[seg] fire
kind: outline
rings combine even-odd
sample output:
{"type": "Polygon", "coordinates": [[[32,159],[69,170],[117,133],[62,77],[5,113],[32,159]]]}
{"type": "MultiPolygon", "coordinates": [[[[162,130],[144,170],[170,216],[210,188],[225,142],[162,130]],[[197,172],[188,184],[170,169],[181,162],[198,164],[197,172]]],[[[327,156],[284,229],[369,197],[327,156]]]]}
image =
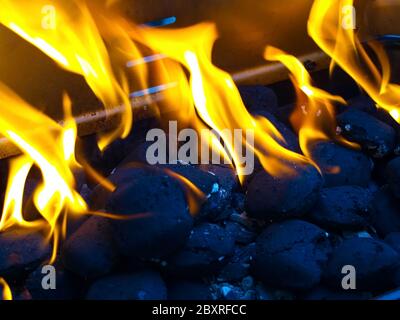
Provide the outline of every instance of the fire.
{"type": "MultiPolygon", "coordinates": [[[[166,56],[180,64],[190,71],[190,83],[188,84],[181,67],[172,67],[169,61],[158,62],[156,74],[163,79],[171,78],[178,79],[179,87],[186,96],[184,100],[189,106],[179,117],[186,120],[189,114],[193,118],[192,124],[198,128],[207,127],[214,129],[224,142],[223,147],[216,136],[209,138],[211,148],[222,154],[224,158],[229,157],[236,168],[240,177],[244,176],[239,156],[226,130],[242,129],[243,135],[241,143],[252,149],[265,169],[272,174],[277,175],[291,172],[289,163],[308,162],[304,157],[283,148],[280,144],[284,139],[273,125],[266,119],[251,116],[244,106],[239,93],[230,75],[214,66],[211,61],[211,53],[217,34],[215,26],[209,22],[180,30],[163,30],[139,27],[127,22],[120,16],[99,5],[88,6],[87,2],[82,0],[66,1],[55,1],[53,5],[56,13],[57,20],[52,29],[43,28],[40,8],[46,4],[44,1],[20,1],[0,0],[1,7],[0,22],[34,45],[67,70],[83,75],[90,86],[106,107],[116,106],[122,102],[125,106],[123,119],[116,131],[100,140],[99,144],[102,149],[116,137],[126,137],[132,125],[132,116],[129,104],[126,74],[119,60],[112,61],[111,56],[143,58],[134,42],[138,41],[155,52],[166,56]],[[245,132],[254,131],[254,147],[247,139],[245,132]]],[[[147,70],[144,63],[134,70],[140,86],[145,86],[147,77],[147,70]]]]}
{"type": "MultiPolygon", "coordinates": [[[[293,164],[312,164],[310,147],[318,141],[335,140],[353,147],[357,147],[336,135],[334,103],[346,104],[344,100],[313,86],[311,78],[302,64],[296,58],[269,46],[264,54],[267,60],[282,62],[292,73],[291,77],[297,91],[299,106],[290,119],[299,133],[301,148],[305,156],[295,153],[283,147],[284,138],[268,119],[251,115],[247,110],[232,77],[212,63],[212,51],[218,35],[214,23],[203,23],[180,29],[158,29],[134,25],[116,13],[99,4],[88,4],[85,0],[52,1],[56,13],[54,25],[43,27],[41,8],[47,5],[47,1],[37,0],[0,0],[0,22],[40,50],[68,71],[82,75],[110,114],[117,109],[123,112],[117,129],[100,137],[99,145],[102,150],[115,139],[126,137],[132,128],[133,120],[129,97],[131,76],[135,78],[135,85],[142,89],[147,88],[150,81],[147,67],[138,43],[162,59],[152,62],[154,77],[163,84],[175,82],[180,95],[166,95],[167,102],[181,105],[175,116],[184,123],[194,127],[200,132],[204,127],[214,129],[206,138],[209,148],[231,161],[242,181],[246,175],[236,143],[243,145],[254,153],[267,173],[278,177],[293,173],[293,164]],[[232,132],[240,128],[242,133],[238,141],[232,138],[232,132]],[[137,61],[130,70],[126,69],[127,60],[137,61]],[[247,137],[247,132],[254,132],[254,140],[247,137]]],[[[21,149],[22,155],[11,160],[4,205],[0,223],[0,230],[16,227],[46,230],[49,239],[53,239],[53,262],[57,251],[57,244],[65,229],[68,214],[84,214],[90,212],[85,202],[76,190],[74,170],[82,169],[99,180],[111,191],[114,186],[102,179],[84,162],[79,164],[75,157],[75,144],[78,132],[71,110],[72,102],[64,96],[65,119],[61,124],[39,112],[5,86],[0,84],[0,133],[21,149]],[[33,166],[42,173],[42,182],[34,192],[34,203],[42,218],[33,222],[24,218],[23,199],[25,182],[33,166]]],[[[350,0],[316,0],[309,21],[309,33],[321,48],[365,89],[381,108],[385,108],[399,122],[400,112],[397,99],[400,87],[390,82],[389,62],[380,47],[372,45],[382,65],[382,73],[375,67],[352,29],[342,29],[338,11],[343,6],[353,4],[350,0]]],[[[200,208],[195,204],[205,197],[191,182],[169,172],[191,191],[190,207],[193,213],[200,208]]],[[[115,1],[106,1],[108,6],[115,1]]]]}
{"type": "Polygon", "coordinates": [[[63,228],[59,226],[65,224],[67,213],[86,213],[87,205],[75,189],[75,180],[73,170],[79,167],[74,155],[76,136],[76,126],[72,119],[67,115],[64,127],[52,120],[21,99],[4,85],[0,84],[0,133],[16,145],[24,154],[10,161],[10,169],[3,210],[0,222],[0,230],[4,230],[15,226],[35,229],[48,230],[48,239],[53,238],[53,254],[51,261],[55,258],[60,233],[63,228]],[[42,175],[42,181],[34,193],[34,203],[43,219],[32,221],[24,220],[22,209],[22,202],[26,178],[33,165],[37,166],[40,170],[42,175]]]}
{"type": "Polygon", "coordinates": [[[357,145],[347,141],[336,134],[335,103],[346,104],[343,98],[329,94],[329,93],[313,86],[311,78],[305,67],[297,58],[286,53],[274,47],[266,47],[264,58],[270,61],[278,61],[284,64],[291,73],[290,77],[297,91],[298,100],[297,101],[297,110],[291,116],[291,121],[299,134],[300,147],[305,155],[310,159],[312,159],[310,150],[313,144],[321,141],[336,140],[355,149],[357,145]]]}
{"type": "MultiPolygon", "coordinates": [[[[67,96],[63,97],[65,118],[61,124],[48,117],[24,101],[4,85],[0,84],[0,110],[2,114],[0,121],[0,133],[20,149],[22,155],[11,160],[8,181],[0,224],[0,231],[15,227],[44,231],[53,243],[53,252],[49,262],[55,261],[60,237],[65,235],[68,214],[97,214],[112,218],[122,218],[112,214],[90,212],[85,202],[76,190],[74,171],[82,169],[112,191],[115,187],[108,181],[104,179],[82,159],[80,165],[75,158],[75,144],[77,136],[77,127],[71,111],[72,103],[67,96]],[[23,200],[26,178],[33,167],[38,167],[43,178],[33,195],[34,204],[42,218],[32,221],[26,219],[23,210],[23,200]]],[[[15,1],[1,0],[0,22],[39,49],[66,70],[82,75],[92,90],[104,104],[106,110],[115,115],[114,109],[123,112],[118,127],[110,133],[102,135],[98,145],[102,149],[118,137],[126,137],[132,126],[132,113],[130,105],[128,84],[124,72],[127,60],[120,63],[119,59],[127,59],[141,58],[141,54],[125,32],[123,23],[113,25],[112,16],[108,17],[105,13],[106,7],[97,6],[89,7],[86,1],[53,1],[50,7],[46,1],[15,1]],[[43,7],[53,11],[54,21],[43,21],[43,7]],[[114,48],[113,52],[109,52],[109,47],[114,48]]],[[[145,86],[146,67],[143,65],[136,68],[137,73],[135,79],[137,84],[145,86]]]]}
{"type": "MultiPolygon", "coordinates": [[[[111,58],[98,26],[100,24],[105,28],[109,27],[112,22],[104,18],[104,13],[97,9],[95,17],[90,11],[85,1],[65,1],[61,0],[51,1],[54,12],[54,21],[43,26],[44,17],[41,9],[49,6],[47,1],[39,0],[35,1],[25,0],[20,1],[6,0],[0,0],[0,22],[39,49],[67,70],[81,75],[85,78],[89,86],[103,103],[108,112],[121,104],[124,106],[120,125],[112,132],[102,136],[99,142],[99,146],[102,150],[111,142],[119,137],[126,137],[130,131],[132,123],[132,112],[130,107],[129,94],[124,79],[119,79],[112,67],[111,58]]],[[[109,30],[123,34],[116,26],[109,30]]],[[[136,52],[130,47],[132,55],[136,52]]]]}
{"type": "Polygon", "coordinates": [[[184,189],[186,198],[188,203],[189,209],[190,214],[194,216],[200,211],[201,205],[206,199],[206,195],[195,185],[188,179],[181,175],[176,173],[171,170],[165,169],[164,171],[171,177],[180,183],[184,189]]]}
{"type": "MultiPolygon", "coordinates": [[[[126,61],[121,65],[122,59],[143,58],[135,43],[139,42],[153,51],[169,58],[157,62],[155,66],[158,79],[164,81],[174,79],[180,91],[180,100],[184,106],[178,116],[198,129],[211,127],[216,133],[206,137],[211,149],[232,160],[241,179],[244,175],[240,154],[236,152],[235,143],[244,144],[257,155],[262,165],[269,173],[277,176],[292,173],[292,163],[309,163],[305,157],[285,149],[281,144],[285,139],[266,118],[252,116],[246,109],[231,76],[213,65],[211,59],[211,53],[217,34],[215,26],[209,22],[178,30],[159,30],[135,26],[114,13],[105,14],[104,10],[99,6],[88,7],[85,1],[54,1],[57,20],[53,28],[47,29],[40,24],[40,7],[46,4],[41,1],[19,1],[1,0],[0,22],[38,48],[64,68],[84,76],[90,87],[103,102],[106,108],[118,107],[121,103],[125,106],[120,125],[114,132],[100,139],[99,144],[102,149],[117,137],[125,137],[130,131],[133,121],[129,104],[129,91],[127,83],[127,72],[133,72],[139,86],[147,86],[147,69],[143,63],[135,67],[134,71],[125,71],[126,61]],[[236,129],[242,129],[243,134],[238,141],[233,141],[231,134],[236,129]],[[254,143],[247,138],[247,131],[254,131],[254,143]],[[187,69],[190,74],[190,80],[185,76],[187,69]]],[[[0,225],[0,230],[16,227],[47,231],[48,238],[53,240],[52,262],[56,258],[58,241],[65,231],[68,214],[85,214],[91,212],[75,188],[74,171],[81,168],[75,158],[75,143],[77,136],[77,128],[71,113],[71,102],[66,95],[64,101],[65,121],[60,124],[49,118],[24,101],[2,84],[0,90],[0,132],[24,153],[11,161],[5,200],[0,225]],[[23,200],[25,182],[29,173],[34,166],[40,169],[43,181],[34,192],[34,203],[42,218],[34,221],[29,221],[24,217],[23,200]]],[[[187,181],[180,179],[192,193],[190,206],[193,213],[198,210],[197,204],[204,196],[187,181]]],[[[81,163],[88,174],[97,175],[86,164],[81,163]]],[[[108,189],[112,190],[113,186],[108,184],[108,189]]]]}
{"type": "Polygon", "coordinates": [[[354,28],[350,25],[346,26],[349,16],[343,12],[342,8],[354,8],[353,0],[316,0],[311,11],[308,23],[308,33],[321,49],[332,58],[333,62],[338,65],[354,79],[370,96],[376,103],[378,107],[383,108],[389,112],[396,121],[400,123],[400,104],[399,100],[400,92],[400,86],[390,82],[390,67],[387,58],[383,49],[374,42],[371,46],[380,61],[382,72],[374,64],[357,35],[354,28]]]}
{"type": "Polygon", "coordinates": [[[0,287],[2,291],[2,300],[12,300],[12,293],[10,289],[10,288],[7,283],[4,279],[0,277],[0,287]]]}
{"type": "Polygon", "coordinates": [[[254,117],[249,113],[244,105],[238,90],[231,76],[227,73],[212,64],[211,57],[213,46],[217,38],[217,33],[214,23],[203,23],[191,27],[174,30],[150,29],[132,29],[131,35],[135,40],[140,41],[155,51],[161,53],[178,62],[190,72],[189,91],[185,93],[188,97],[185,101],[193,101],[188,110],[184,108],[179,116],[183,119],[187,119],[189,114],[195,117],[192,123],[199,131],[201,126],[212,128],[221,137],[225,145],[220,145],[217,138],[210,139],[212,150],[226,150],[236,168],[239,177],[243,179],[244,173],[240,161],[240,154],[234,153],[236,149],[228,133],[241,128],[243,133],[250,131],[254,132],[254,145],[249,143],[244,133],[240,142],[252,150],[258,158],[266,171],[276,176],[293,173],[289,164],[309,162],[306,158],[283,147],[278,143],[285,140],[272,124],[265,117],[254,117]]]}

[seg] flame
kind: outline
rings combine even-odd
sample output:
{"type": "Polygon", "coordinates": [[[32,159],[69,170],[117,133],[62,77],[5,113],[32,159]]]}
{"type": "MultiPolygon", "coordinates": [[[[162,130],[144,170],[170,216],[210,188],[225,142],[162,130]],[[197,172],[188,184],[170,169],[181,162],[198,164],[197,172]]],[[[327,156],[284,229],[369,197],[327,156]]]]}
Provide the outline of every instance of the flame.
{"type": "MultiPolygon", "coordinates": [[[[277,177],[294,173],[293,164],[307,164],[312,162],[306,157],[286,149],[282,145],[284,138],[267,118],[251,116],[244,105],[238,90],[231,76],[212,64],[212,50],[217,37],[216,26],[211,23],[204,23],[181,29],[167,30],[138,27],[112,12],[107,12],[100,5],[88,4],[85,0],[52,1],[57,16],[53,28],[43,28],[40,8],[45,5],[44,1],[21,1],[1,0],[0,22],[39,49],[65,69],[83,76],[95,94],[100,98],[107,110],[123,105],[123,113],[118,129],[100,138],[99,145],[102,149],[118,137],[126,137],[131,129],[133,120],[129,101],[128,74],[134,77],[139,87],[146,88],[148,83],[148,71],[145,63],[136,64],[134,70],[125,70],[126,60],[143,59],[141,52],[136,45],[137,41],[157,54],[168,57],[154,62],[157,80],[168,84],[172,78],[176,83],[180,93],[179,100],[173,93],[166,98],[171,102],[182,102],[182,108],[175,116],[199,130],[206,128],[214,129],[206,136],[208,147],[226,159],[230,159],[242,181],[246,174],[238,144],[255,154],[266,171],[277,177]],[[241,130],[239,140],[231,138],[234,130],[241,130]],[[249,139],[249,131],[255,139],[249,139]]],[[[45,230],[54,243],[51,261],[55,259],[59,239],[65,232],[68,214],[85,214],[90,213],[85,202],[75,189],[74,171],[80,169],[102,180],[82,159],[80,165],[75,158],[75,144],[77,136],[77,127],[72,115],[72,104],[67,95],[63,96],[65,119],[61,125],[35,109],[5,86],[0,83],[0,132],[24,153],[11,161],[3,211],[0,223],[0,230],[17,227],[45,230]],[[39,168],[43,178],[33,196],[35,206],[41,215],[41,219],[33,221],[25,220],[22,206],[25,181],[33,166],[39,168]]],[[[300,129],[301,143],[306,156],[308,143],[313,140],[333,138],[332,102],[344,102],[338,97],[332,96],[312,86],[311,81],[303,66],[292,57],[271,48],[267,56],[284,62],[294,74],[293,80],[308,99],[310,116],[306,118],[300,129]],[[321,109],[325,120],[321,122],[317,114],[321,109]],[[325,127],[325,121],[330,126],[328,131],[325,127]]],[[[193,212],[199,209],[196,205],[203,196],[187,179],[173,175],[191,191],[194,200],[189,203],[193,212]]],[[[104,179],[103,184],[110,190],[116,188],[104,179]]]]}
{"type": "Polygon", "coordinates": [[[278,61],[285,65],[291,73],[290,77],[297,91],[298,103],[296,112],[292,114],[291,119],[292,123],[299,133],[299,138],[300,146],[304,154],[310,159],[312,159],[311,149],[314,144],[321,141],[336,140],[350,147],[357,148],[356,144],[347,141],[336,134],[336,123],[334,103],[346,104],[343,98],[331,94],[313,86],[311,77],[302,63],[295,57],[273,47],[267,47],[264,54],[265,59],[272,61],[278,61]]]}
{"type": "Polygon", "coordinates": [[[308,163],[307,158],[286,149],[279,144],[284,139],[274,126],[266,118],[254,117],[247,111],[241,99],[239,92],[230,75],[212,64],[211,57],[213,45],[217,38],[216,26],[211,23],[202,23],[190,27],[172,30],[143,28],[139,29],[131,27],[131,37],[154,50],[176,61],[189,70],[190,76],[189,86],[182,84],[181,88],[191,89],[186,93],[189,104],[188,109],[184,108],[177,116],[187,121],[188,117],[192,117],[192,124],[199,130],[205,127],[211,128],[218,134],[207,139],[211,143],[210,148],[219,152],[224,156],[226,150],[236,168],[239,177],[242,181],[245,174],[240,156],[230,133],[237,129],[241,129],[242,134],[239,143],[251,150],[259,159],[265,170],[276,176],[293,173],[290,163],[308,163]],[[246,132],[252,132],[254,136],[254,145],[246,136],[246,132]],[[222,138],[224,146],[218,140],[218,136],[222,138]]]}
{"type": "Polygon", "coordinates": [[[396,121],[400,123],[400,104],[399,100],[400,94],[400,86],[390,82],[390,68],[388,60],[383,49],[374,42],[371,47],[374,51],[381,65],[382,72],[376,67],[351,25],[346,26],[349,13],[343,8],[354,8],[354,4],[353,0],[315,0],[310,15],[308,23],[308,33],[321,49],[332,58],[333,62],[338,65],[354,79],[369,95],[376,102],[377,106],[387,110],[396,121]]]}
{"type": "Polygon", "coordinates": [[[0,287],[2,287],[2,300],[11,300],[13,299],[11,290],[9,286],[6,281],[2,278],[0,276],[0,287]]]}
{"type": "MultiPolygon", "coordinates": [[[[26,227],[30,226],[32,222],[26,222],[22,214],[24,190],[25,182],[29,172],[34,162],[28,156],[21,156],[10,161],[9,177],[5,195],[3,210],[0,222],[0,230],[6,229],[14,225],[17,225],[26,227]]],[[[34,226],[38,226],[42,222],[37,222],[34,226]]]]}
{"type": "Polygon", "coordinates": [[[177,181],[183,187],[188,204],[189,208],[189,211],[192,216],[196,215],[200,210],[202,205],[206,198],[206,195],[193,183],[185,177],[169,169],[164,169],[167,175],[168,175],[177,181]]]}
{"type": "MultiPolygon", "coordinates": [[[[179,87],[185,95],[184,100],[188,107],[184,108],[179,117],[187,120],[189,114],[196,129],[212,128],[216,134],[208,137],[210,149],[229,159],[236,168],[241,179],[245,174],[242,158],[237,149],[231,135],[235,129],[242,129],[242,134],[239,143],[257,156],[265,169],[272,174],[277,175],[291,172],[291,166],[287,163],[308,162],[304,157],[281,147],[283,137],[267,119],[251,116],[244,106],[239,93],[230,75],[214,66],[211,61],[211,53],[217,34],[214,24],[206,23],[178,30],[165,30],[140,27],[126,21],[122,17],[103,6],[93,4],[89,6],[85,0],[53,1],[57,19],[53,27],[49,29],[43,28],[40,8],[46,4],[44,1],[22,1],[0,0],[1,7],[0,22],[41,50],[65,69],[83,75],[89,85],[106,107],[115,106],[122,102],[126,106],[120,126],[110,135],[105,136],[98,142],[101,149],[117,137],[126,137],[132,125],[132,116],[129,104],[126,74],[119,60],[115,61],[110,57],[143,59],[134,41],[139,42],[155,52],[166,56],[184,66],[190,73],[190,83],[187,82],[183,69],[163,60],[156,63],[157,77],[163,80],[173,78],[178,79],[179,87]],[[249,132],[254,133],[254,143],[246,136],[249,132]],[[218,137],[223,139],[223,147],[218,137]]],[[[148,81],[146,65],[142,63],[135,66],[134,74],[140,87],[145,87],[148,81]]]]}
{"type": "MultiPolygon", "coordinates": [[[[66,213],[84,213],[87,209],[86,203],[74,189],[75,185],[73,170],[80,166],[75,159],[74,154],[76,135],[76,126],[71,117],[67,115],[64,127],[41,113],[21,99],[5,86],[0,84],[0,133],[16,145],[24,154],[14,159],[11,163],[2,216],[0,222],[0,231],[15,226],[45,230],[48,230],[48,239],[53,238],[53,254],[50,260],[54,261],[60,234],[60,224],[66,224],[66,213]],[[22,211],[22,203],[25,181],[28,174],[33,165],[37,166],[40,170],[42,175],[42,181],[34,193],[34,204],[43,219],[32,221],[25,220],[22,211]]],[[[68,99],[65,97],[66,109],[68,109],[68,99]]]]}
{"type": "MultiPolygon", "coordinates": [[[[105,18],[105,13],[100,8],[90,9],[85,1],[72,0],[68,1],[58,0],[52,1],[50,6],[47,1],[38,0],[34,1],[28,0],[15,1],[11,0],[0,0],[0,22],[47,55],[67,70],[81,75],[85,78],[89,86],[102,102],[109,114],[113,107],[124,105],[120,125],[112,133],[102,135],[98,145],[102,150],[110,143],[118,137],[126,137],[130,131],[132,123],[132,111],[130,106],[129,95],[125,79],[118,79],[116,72],[119,76],[122,72],[113,70],[111,59],[99,27],[110,30],[108,37],[114,37],[118,33],[119,38],[123,38],[124,32],[117,26],[112,26],[112,21],[105,18]],[[46,25],[42,25],[45,18],[42,11],[43,7],[50,7],[53,12],[53,21],[46,25]]],[[[132,44],[129,48],[132,55],[138,54],[138,50],[132,44]]]]}

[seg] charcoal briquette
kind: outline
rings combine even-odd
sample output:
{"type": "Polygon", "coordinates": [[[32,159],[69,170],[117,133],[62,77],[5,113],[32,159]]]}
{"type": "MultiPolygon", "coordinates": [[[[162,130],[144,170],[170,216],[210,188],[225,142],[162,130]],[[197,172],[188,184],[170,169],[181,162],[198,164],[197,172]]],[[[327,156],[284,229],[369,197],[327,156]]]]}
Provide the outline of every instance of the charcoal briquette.
{"type": "Polygon", "coordinates": [[[86,300],[165,300],[167,297],[167,291],[165,283],[158,272],[152,271],[143,271],[132,274],[122,274],[112,275],[98,280],[91,285],[86,295],[86,300]]]}
{"type": "Polygon", "coordinates": [[[229,198],[233,198],[232,193],[239,191],[240,187],[240,183],[237,174],[235,170],[232,166],[226,165],[220,164],[222,165],[212,164],[204,164],[200,166],[201,170],[216,176],[218,180],[219,190],[222,190],[229,195],[229,198]]]}
{"type": "Polygon", "coordinates": [[[250,217],[267,220],[277,220],[286,218],[300,216],[306,213],[311,209],[318,197],[323,181],[317,169],[310,165],[292,166],[296,173],[283,177],[271,175],[264,171],[261,171],[252,178],[247,188],[246,201],[246,211],[250,217]]]}
{"type": "Polygon", "coordinates": [[[277,141],[281,146],[294,152],[301,153],[298,136],[293,132],[291,128],[287,126],[282,122],[278,120],[275,116],[268,112],[264,111],[265,112],[260,112],[255,115],[264,117],[269,120],[281,135],[283,137],[283,141],[279,140],[277,140],[277,141]]]}
{"type": "Polygon", "coordinates": [[[206,284],[200,281],[190,280],[176,280],[171,282],[168,286],[168,299],[171,300],[212,300],[211,291],[209,285],[206,284]]]}
{"type": "Polygon", "coordinates": [[[228,233],[230,233],[235,240],[237,244],[245,245],[249,244],[254,241],[257,235],[258,234],[252,231],[240,224],[236,222],[232,221],[226,221],[225,224],[225,228],[228,233]]]}
{"type": "Polygon", "coordinates": [[[109,220],[114,230],[114,236],[118,250],[125,256],[143,258],[159,258],[169,254],[183,246],[189,236],[193,223],[193,219],[189,213],[183,189],[179,182],[162,171],[147,168],[137,169],[125,169],[126,176],[120,176],[118,187],[110,197],[106,206],[106,210],[111,213],[122,215],[124,219],[114,219],[109,220]]]}
{"type": "Polygon", "coordinates": [[[256,243],[255,242],[243,247],[236,247],[234,253],[227,264],[221,270],[217,277],[217,281],[236,282],[241,280],[250,274],[251,267],[253,263],[255,257],[256,251],[256,243]]]}
{"type": "Polygon", "coordinates": [[[189,181],[202,192],[204,197],[201,201],[200,206],[200,211],[196,213],[195,218],[199,220],[209,218],[217,211],[216,215],[220,213],[224,207],[228,205],[228,200],[223,197],[219,196],[220,191],[220,184],[216,175],[206,171],[201,170],[200,166],[197,166],[185,164],[178,164],[174,165],[166,165],[158,166],[162,169],[166,169],[170,170],[189,181]]]}
{"type": "Polygon", "coordinates": [[[348,185],[355,185],[363,187],[367,187],[371,178],[371,174],[373,167],[373,163],[366,155],[359,151],[347,148],[333,142],[321,142],[314,145],[311,149],[311,157],[319,167],[323,175],[325,183],[325,187],[330,187],[348,185]]]}
{"type": "Polygon", "coordinates": [[[385,172],[386,180],[392,192],[396,197],[400,199],[400,157],[397,157],[389,162],[386,167],[385,172]]]}
{"type": "Polygon", "coordinates": [[[273,113],[277,111],[278,105],[278,100],[276,95],[273,90],[265,86],[257,85],[252,86],[239,86],[239,91],[242,99],[245,105],[249,112],[253,113],[259,111],[268,111],[273,113]]]}
{"type": "MultiPolygon", "coordinates": [[[[44,277],[50,274],[48,270],[40,266],[31,273],[26,280],[25,285],[32,299],[37,300],[69,300],[81,298],[84,291],[84,282],[78,277],[67,270],[65,268],[61,263],[57,262],[53,265],[54,267],[55,275],[54,288],[49,288],[45,290],[43,286],[44,277]]],[[[45,283],[49,284],[50,280],[45,283]]]]}
{"type": "Polygon", "coordinates": [[[320,301],[336,301],[338,300],[343,301],[364,300],[368,300],[372,298],[372,294],[369,292],[363,292],[352,290],[333,290],[323,285],[319,285],[303,296],[303,300],[320,301]]]}
{"type": "Polygon", "coordinates": [[[323,228],[334,231],[353,230],[358,230],[366,228],[368,225],[368,212],[372,196],[367,189],[356,186],[342,186],[340,187],[324,188],[321,192],[318,200],[308,216],[311,221],[323,228]]]}
{"type": "Polygon", "coordinates": [[[396,136],[395,130],[390,126],[365,112],[350,108],[349,110],[337,116],[338,125],[341,129],[341,134],[350,141],[358,143],[368,154],[375,158],[381,158],[393,152],[395,146],[396,136]]]}
{"type": "Polygon", "coordinates": [[[196,220],[206,221],[216,221],[224,219],[225,215],[229,214],[229,210],[232,198],[232,192],[237,187],[238,181],[235,172],[232,168],[221,165],[204,165],[198,166],[177,164],[179,165],[171,165],[163,166],[186,178],[204,193],[205,198],[200,210],[195,216],[196,220]]]}
{"type": "Polygon", "coordinates": [[[180,164],[162,165],[157,166],[162,169],[166,169],[172,171],[180,176],[185,178],[192,183],[203,192],[206,196],[211,194],[213,190],[215,184],[218,184],[218,177],[214,174],[204,171],[198,166],[186,164],[182,164],[178,163],[180,164]]]}
{"type": "Polygon", "coordinates": [[[368,96],[366,95],[359,95],[357,96],[352,98],[347,101],[347,105],[344,105],[339,108],[339,113],[345,112],[352,109],[355,109],[359,111],[367,113],[370,115],[374,115],[377,111],[376,102],[368,96]]]}
{"type": "Polygon", "coordinates": [[[339,290],[343,289],[342,285],[343,275],[342,270],[344,266],[354,266],[356,273],[356,290],[372,291],[386,289],[390,289],[394,284],[394,278],[399,259],[399,254],[387,244],[381,241],[371,238],[366,238],[354,237],[345,240],[334,249],[327,265],[324,275],[324,279],[329,286],[335,290],[339,290]]]}
{"type": "Polygon", "coordinates": [[[370,213],[370,219],[371,223],[376,230],[380,236],[384,237],[390,233],[400,231],[400,211],[399,200],[391,192],[388,186],[383,186],[380,190],[375,193],[373,198],[371,202],[370,213]]]}
{"type": "Polygon", "coordinates": [[[49,244],[41,234],[35,232],[19,229],[0,233],[0,276],[8,278],[17,278],[22,277],[32,271],[45,261],[50,258],[51,249],[49,244]]]}
{"type": "Polygon", "coordinates": [[[234,253],[235,245],[235,239],[222,227],[218,225],[209,223],[201,223],[193,229],[187,242],[184,248],[176,252],[167,259],[166,270],[169,274],[181,277],[194,278],[216,273],[228,262],[230,256],[234,253]]]}
{"type": "Polygon", "coordinates": [[[389,233],[384,239],[384,241],[400,254],[400,232],[391,232],[393,233],[389,233]]]}
{"type": "Polygon", "coordinates": [[[289,220],[284,222],[273,224],[266,229],[257,239],[257,243],[255,259],[254,272],[255,277],[266,284],[274,287],[292,290],[306,290],[311,288],[320,282],[322,272],[331,250],[331,246],[328,235],[325,231],[314,225],[304,221],[298,220],[289,220]]]}
{"type": "Polygon", "coordinates": [[[62,259],[64,264],[67,269],[84,278],[92,279],[110,273],[118,261],[117,249],[113,237],[113,231],[110,224],[110,220],[106,218],[98,216],[92,216],[76,231],[66,240],[62,252],[62,259]]]}

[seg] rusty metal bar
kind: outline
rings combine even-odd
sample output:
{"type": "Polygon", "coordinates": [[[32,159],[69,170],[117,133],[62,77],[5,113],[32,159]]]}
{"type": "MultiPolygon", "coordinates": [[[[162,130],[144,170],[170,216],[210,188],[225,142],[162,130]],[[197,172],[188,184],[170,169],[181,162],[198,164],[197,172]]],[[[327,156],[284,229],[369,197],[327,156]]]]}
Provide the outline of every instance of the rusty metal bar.
{"type": "MultiPolygon", "coordinates": [[[[256,84],[265,85],[274,83],[288,79],[288,70],[283,64],[279,63],[270,63],[264,65],[244,70],[233,74],[232,76],[234,80],[237,84],[256,84]]],[[[310,72],[322,70],[327,68],[330,62],[330,59],[327,55],[320,51],[317,51],[312,53],[298,57],[298,58],[306,67],[310,72]]]]}
{"type": "MultiPolygon", "coordinates": [[[[102,109],[102,110],[84,113],[74,118],[76,122],[79,136],[83,136],[112,129],[112,128],[116,126],[116,121],[118,121],[118,115],[124,110],[124,106],[118,106],[109,110],[102,109]]],[[[163,100],[164,99],[164,95],[163,91],[172,88],[173,84],[168,85],[170,86],[165,86],[161,91],[148,94],[140,95],[131,97],[131,105],[134,114],[139,115],[142,117],[149,117],[152,113],[147,107],[163,100]]],[[[2,159],[17,155],[21,153],[19,149],[5,137],[0,137],[0,159],[2,159]]]]}

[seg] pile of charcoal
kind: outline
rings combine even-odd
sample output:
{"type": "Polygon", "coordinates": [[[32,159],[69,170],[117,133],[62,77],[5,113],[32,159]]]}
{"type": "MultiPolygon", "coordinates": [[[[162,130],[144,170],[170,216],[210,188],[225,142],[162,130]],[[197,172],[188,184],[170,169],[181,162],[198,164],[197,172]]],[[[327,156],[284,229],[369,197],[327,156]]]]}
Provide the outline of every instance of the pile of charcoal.
{"type": "MultiPolygon", "coordinates": [[[[339,108],[337,118],[337,134],[360,145],[360,149],[352,149],[334,142],[320,142],[312,148],[312,156],[318,167],[307,165],[292,165],[296,173],[287,178],[272,177],[260,167],[241,185],[232,167],[222,165],[189,165],[182,163],[152,166],[146,165],[145,155],[148,143],[145,139],[146,130],[158,124],[154,119],[140,121],[126,140],[115,142],[102,155],[96,147],[95,137],[82,138],[78,146],[89,162],[117,186],[113,193],[84,176],[79,182],[79,190],[93,211],[116,214],[118,219],[99,215],[69,218],[67,238],[61,244],[55,264],[57,289],[43,289],[44,276],[42,267],[49,257],[51,250],[40,234],[12,230],[0,234],[0,275],[8,281],[16,299],[169,299],[211,300],[354,299],[371,299],[400,286],[400,156],[400,126],[367,97],[359,96],[349,101],[349,106],[339,108]],[[205,196],[196,215],[190,213],[186,187],[168,171],[189,179],[205,196]],[[355,287],[345,288],[343,284],[348,266],[355,269],[355,287]]],[[[267,117],[285,137],[285,148],[301,153],[298,140],[287,118],[294,106],[279,106],[275,94],[267,87],[241,87],[241,93],[250,113],[267,117]]],[[[27,183],[33,189],[36,177],[32,177],[27,183]]],[[[29,207],[29,191],[25,200],[29,207]]]]}

